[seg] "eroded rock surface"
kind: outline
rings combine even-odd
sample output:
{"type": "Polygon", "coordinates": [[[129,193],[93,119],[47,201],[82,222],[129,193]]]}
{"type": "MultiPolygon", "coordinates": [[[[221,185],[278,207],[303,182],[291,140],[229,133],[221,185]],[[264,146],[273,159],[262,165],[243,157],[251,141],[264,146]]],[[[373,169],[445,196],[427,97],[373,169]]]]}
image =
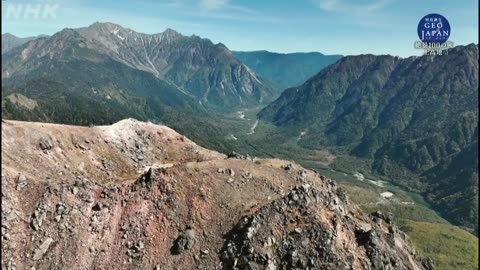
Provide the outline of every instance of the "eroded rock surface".
{"type": "Polygon", "coordinates": [[[348,201],[348,195],[332,180],[287,161],[272,159],[256,159],[235,154],[227,156],[202,148],[169,128],[128,119],[111,126],[93,128],[10,121],[2,121],[2,269],[299,269],[430,269],[429,261],[417,257],[405,242],[405,235],[396,228],[393,217],[386,213],[364,214],[348,201]]]}
{"type": "Polygon", "coordinates": [[[359,213],[349,205],[348,200],[340,200],[333,191],[336,189],[326,183],[323,189],[313,188],[308,184],[296,187],[287,195],[264,206],[253,214],[243,217],[240,221],[227,236],[222,255],[223,269],[423,269],[413,252],[405,243],[405,235],[397,230],[394,224],[370,224],[370,220],[359,213]]]}

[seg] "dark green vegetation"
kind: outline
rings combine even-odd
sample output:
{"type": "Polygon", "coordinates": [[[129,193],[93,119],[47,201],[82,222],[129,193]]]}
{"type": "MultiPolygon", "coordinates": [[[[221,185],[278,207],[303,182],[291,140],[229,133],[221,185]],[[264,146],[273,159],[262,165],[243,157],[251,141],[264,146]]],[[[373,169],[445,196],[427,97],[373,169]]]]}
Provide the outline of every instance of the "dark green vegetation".
{"type": "MultiPolygon", "coordinates": [[[[436,57],[413,57],[402,59],[396,57],[365,55],[347,57],[328,67],[299,87],[288,89],[274,102],[259,113],[261,119],[272,123],[281,130],[277,138],[297,138],[302,130],[307,132],[297,143],[305,149],[330,149],[338,158],[332,168],[376,174],[410,190],[425,194],[428,202],[446,218],[455,224],[470,227],[478,233],[478,45],[454,47],[447,55],[436,57]]],[[[281,143],[288,143],[288,139],[284,139],[281,143]]]]}
{"type": "MultiPolygon", "coordinates": [[[[407,231],[411,241],[419,253],[427,255],[433,259],[437,269],[478,269],[478,238],[458,227],[449,224],[448,220],[469,228],[462,227],[470,231],[478,226],[475,216],[460,214],[470,211],[476,214],[477,208],[478,176],[475,176],[477,151],[475,137],[478,107],[477,102],[478,70],[476,45],[458,49],[464,52],[451,52],[464,57],[452,56],[447,59],[434,59],[440,67],[436,70],[429,71],[425,62],[431,63],[432,59],[415,58],[403,59],[383,56],[369,66],[360,58],[378,58],[371,56],[352,57],[351,61],[360,61],[355,65],[347,63],[338,68],[344,72],[351,72],[362,67],[368,69],[354,79],[338,77],[337,70],[332,70],[338,63],[322,71],[329,74],[315,81],[310,79],[312,90],[301,87],[287,90],[280,99],[261,112],[260,117],[277,105],[280,100],[290,101],[288,95],[302,100],[298,103],[279,106],[277,119],[295,117],[291,122],[283,123],[264,117],[260,121],[255,133],[250,135],[238,135],[237,147],[248,153],[263,156],[273,156],[296,160],[304,166],[313,169],[336,180],[347,189],[351,200],[366,212],[380,211],[393,213],[398,226],[407,231]],[[343,117],[353,119],[343,125],[346,133],[339,133],[345,138],[354,135],[357,128],[364,125],[363,118],[374,123],[362,129],[360,138],[365,134],[378,139],[381,130],[397,140],[390,139],[388,147],[402,149],[402,144],[395,146],[398,142],[428,144],[428,148],[437,147],[444,150],[436,155],[437,164],[428,169],[411,170],[405,165],[398,162],[389,169],[409,172],[409,177],[396,179],[394,175],[376,170],[374,166],[376,155],[362,155],[352,150],[359,149],[358,144],[361,139],[354,140],[350,143],[340,143],[335,140],[338,133],[326,133],[330,123],[343,117]],[[390,99],[372,96],[372,103],[363,104],[371,92],[380,96],[399,81],[379,84],[374,80],[389,80],[390,74],[379,75],[372,71],[384,69],[380,63],[385,60],[406,61],[403,73],[394,70],[395,63],[387,63],[391,72],[400,80],[400,76],[407,76],[396,93],[390,93],[390,99]],[[366,178],[395,182],[401,188],[385,183],[385,187],[378,187],[367,182],[358,181],[352,176],[352,172],[361,172],[366,178]],[[428,140],[431,133],[438,139],[443,134],[450,145],[460,141],[457,155],[446,151],[442,140],[428,140]],[[423,73],[427,81],[415,86],[417,94],[408,93],[407,88],[417,81],[415,73],[423,73]],[[337,93],[336,85],[342,85],[346,80],[349,84],[344,88],[353,88],[350,93],[344,93],[332,98],[337,93]],[[412,117],[404,119],[405,123],[396,119],[403,115],[398,112],[399,108],[412,111],[412,117]],[[312,91],[323,82],[331,84],[330,92],[312,91]],[[323,126],[315,126],[321,119],[323,108],[330,117],[324,120],[323,126]],[[444,127],[456,122],[464,123],[455,131],[444,127]],[[387,190],[395,194],[392,198],[383,198],[379,195],[387,190]],[[469,134],[466,140],[451,134],[455,132],[469,134]],[[459,88],[455,90],[432,89],[445,86],[459,88]],[[361,111],[367,111],[370,105],[372,112],[355,115],[361,111]],[[423,87],[429,88],[428,94],[422,95],[423,87]],[[466,110],[473,118],[461,116],[466,110]],[[426,101],[430,96],[435,107],[426,101]],[[423,193],[423,197],[414,192],[403,191],[410,190],[423,193]],[[441,79],[440,83],[435,84],[435,78],[441,79]],[[414,107],[407,109],[402,103],[414,107]],[[373,81],[373,85],[367,87],[369,81],[373,81]],[[434,207],[441,215],[429,208],[434,207]],[[474,125],[473,132],[469,125],[474,125]]],[[[407,154],[419,160],[414,150],[407,154]]],[[[389,148],[383,146],[378,148],[386,152],[389,148]]],[[[254,118],[253,113],[246,118],[254,118]]]]}
{"type": "Polygon", "coordinates": [[[317,52],[305,53],[287,53],[289,54],[276,53],[265,51],[258,51],[246,52],[234,51],[233,54],[242,62],[248,66],[257,74],[264,78],[269,80],[282,89],[300,85],[327,66],[336,62],[343,57],[340,55],[325,55],[317,52]]]}
{"type": "MultiPolygon", "coordinates": [[[[123,119],[132,117],[139,120],[148,121],[166,125],[181,132],[190,138],[203,145],[226,152],[233,150],[230,145],[230,141],[225,134],[233,134],[236,129],[236,123],[242,124],[241,119],[228,118],[207,110],[199,105],[194,99],[184,95],[178,96],[177,92],[165,85],[157,85],[158,89],[162,89],[161,95],[146,92],[142,95],[137,92],[140,88],[140,84],[135,88],[129,88],[124,85],[95,84],[94,90],[85,92],[77,91],[68,84],[45,79],[36,79],[14,86],[4,87],[2,91],[2,114],[4,119],[10,119],[82,125],[102,125],[111,124],[123,119]]],[[[147,84],[150,74],[138,72],[148,77],[141,80],[147,84]]],[[[81,86],[80,80],[75,86],[81,86]]],[[[239,125],[244,129],[248,127],[239,125]]]]}

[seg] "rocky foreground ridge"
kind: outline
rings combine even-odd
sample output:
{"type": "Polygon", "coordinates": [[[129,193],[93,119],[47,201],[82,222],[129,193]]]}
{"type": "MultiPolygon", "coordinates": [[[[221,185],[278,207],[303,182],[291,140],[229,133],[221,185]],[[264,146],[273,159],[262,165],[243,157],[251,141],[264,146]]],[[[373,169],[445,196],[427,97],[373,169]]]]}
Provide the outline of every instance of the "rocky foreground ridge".
{"type": "Polygon", "coordinates": [[[366,215],[349,202],[347,194],[330,179],[283,160],[259,159],[233,154],[227,156],[201,147],[167,127],[126,119],[111,126],[83,127],[2,120],[2,269],[433,269],[430,260],[418,257],[408,245],[405,234],[398,230],[391,215],[378,212],[366,215]]]}

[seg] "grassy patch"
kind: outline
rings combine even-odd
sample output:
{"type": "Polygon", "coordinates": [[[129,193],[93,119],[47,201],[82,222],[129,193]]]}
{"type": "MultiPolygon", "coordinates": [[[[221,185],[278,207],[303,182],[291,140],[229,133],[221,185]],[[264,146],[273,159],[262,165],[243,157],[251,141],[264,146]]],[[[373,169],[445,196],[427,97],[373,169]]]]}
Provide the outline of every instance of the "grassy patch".
{"type": "Polygon", "coordinates": [[[400,228],[410,237],[410,241],[420,255],[430,257],[435,263],[436,269],[447,270],[455,270],[459,269],[466,270],[470,270],[479,269],[478,262],[478,238],[471,234],[455,226],[444,224],[438,224],[422,222],[411,222],[400,228]]]}

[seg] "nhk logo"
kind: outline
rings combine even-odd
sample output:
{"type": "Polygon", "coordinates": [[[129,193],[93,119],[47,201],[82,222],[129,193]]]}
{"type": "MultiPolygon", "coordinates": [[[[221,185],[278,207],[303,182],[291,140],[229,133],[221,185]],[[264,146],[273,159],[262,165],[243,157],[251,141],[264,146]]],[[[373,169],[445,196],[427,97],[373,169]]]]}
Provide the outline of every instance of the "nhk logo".
{"type": "Polygon", "coordinates": [[[28,2],[16,2],[13,0],[2,0],[2,18],[9,20],[32,19],[55,19],[57,16],[57,12],[60,6],[58,2],[50,1],[41,1],[26,3],[28,2]]]}

